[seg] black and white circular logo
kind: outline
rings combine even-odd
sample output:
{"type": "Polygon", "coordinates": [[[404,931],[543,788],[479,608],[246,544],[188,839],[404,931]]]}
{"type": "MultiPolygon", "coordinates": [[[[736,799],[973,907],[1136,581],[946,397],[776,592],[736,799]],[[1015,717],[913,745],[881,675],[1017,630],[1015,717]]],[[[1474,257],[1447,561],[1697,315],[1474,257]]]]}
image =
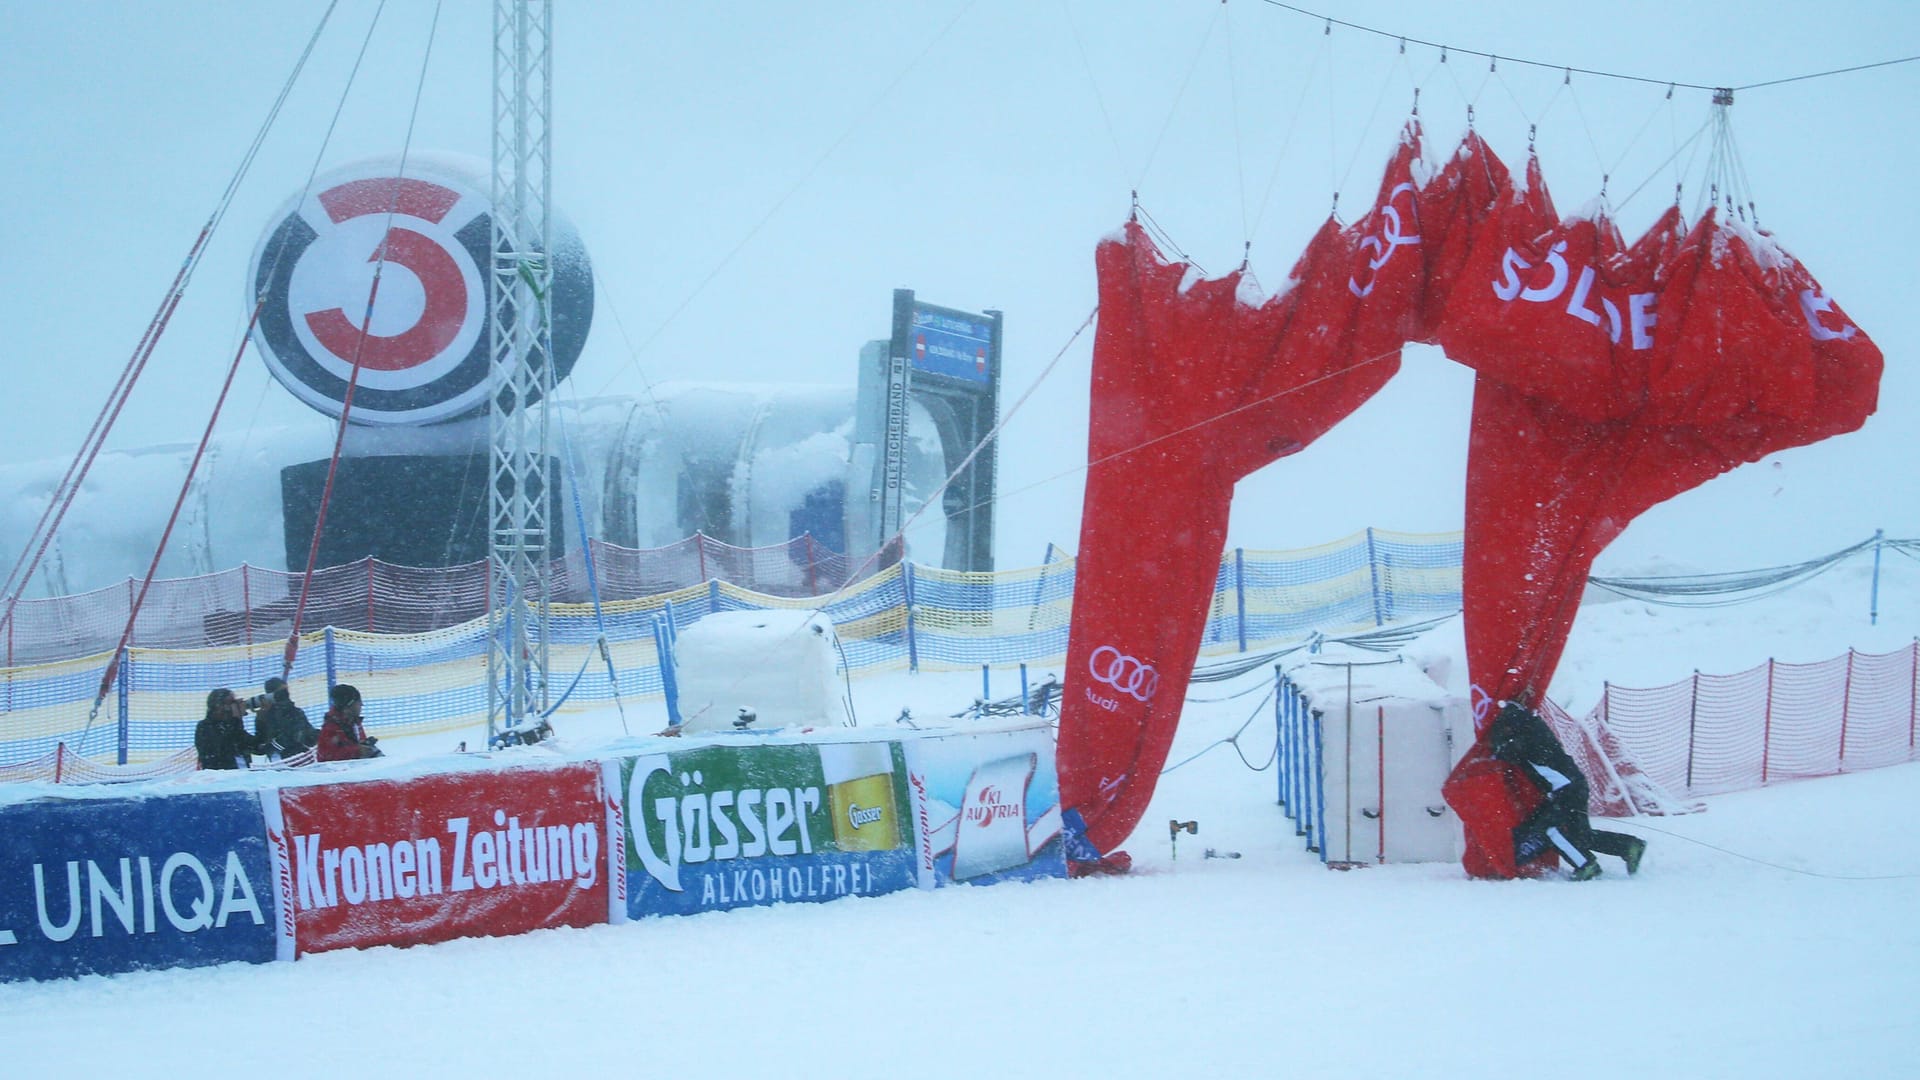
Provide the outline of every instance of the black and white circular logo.
{"type": "MultiPolygon", "coordinates": [[[[425,425],[485,411],[491,392],[488,293],[492,220],[484,170],[437,158],[409,161],[403,177],[396,161],[374,161],[348,167],[317,179],[308,198],[285,206],[274,218],[253,255],[249,302],[266,297],[253,336],[270,370],[296,397],[328,415],[339,417],[353,370],[359,367],[350,420],[371,425],[425,425]],[[377,294],[372,287],[385,250],[377,294]]],[[[567,377],[585,342],[592,315],[592,274],[578,235],[556,215],[553,224],[553,281],[550,296],[552,359],[555,383],[567,377]]]]}

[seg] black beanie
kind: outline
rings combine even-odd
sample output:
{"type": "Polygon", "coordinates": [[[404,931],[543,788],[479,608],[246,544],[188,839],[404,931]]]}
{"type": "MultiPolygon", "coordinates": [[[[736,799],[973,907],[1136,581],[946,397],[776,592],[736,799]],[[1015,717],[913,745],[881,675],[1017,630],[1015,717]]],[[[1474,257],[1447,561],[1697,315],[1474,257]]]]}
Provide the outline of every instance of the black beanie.
{"type": "Polygon", "coordinates": [[[286,689],[286,682],[281,677],[270,677],[265,680],[263,690],[270,695],[278,695],[286,689]]]}
{"type": "Polygon", "coordinates": [[[329,695],[331,703],[335,708],[342,708],[361,699],[359,691],[352,685],[343,683],[334,686],[331,690],[329,695]]]}

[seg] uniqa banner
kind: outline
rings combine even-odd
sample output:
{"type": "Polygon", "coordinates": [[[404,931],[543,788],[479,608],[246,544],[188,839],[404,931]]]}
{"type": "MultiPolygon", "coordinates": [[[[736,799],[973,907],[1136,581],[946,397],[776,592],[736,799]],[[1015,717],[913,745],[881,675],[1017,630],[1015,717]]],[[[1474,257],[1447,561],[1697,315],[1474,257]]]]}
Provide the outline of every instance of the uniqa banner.
{"type": "Polygon", "coordinates": [[[1044,726],[944,735],[907,741],[905,749],[918,843],[916,870],[919,886],[926,888],[955,883],[982,884],[1065,876],[1066,869],[1060,836],[1061,814],[1053,742],[1044,726]]]}
{"type": "Polygon", "coordinates": [[[265,962],[275,958],[276,900],[258,803],[252,793],[213,793],[140,799],[37,800],[0,809],[0,926],[0,980],[36,979],[237,961],[265,962]]]}
{"type": "Polygon", "coordinates": [[[907,818],[906,768],[898,743],[846,742],[799,745],[723,745],[623,759],[618,764],[625,823],[625,861],[629,912],[633,917],[679,914],[893,892],[916,884],[907,818]]]}
{"type": "Polygon", "coordinates": [[[608,818],[598,764],[585,763],[552,768],[479,771],[405,779],[292,788],[261,794],[284,914],[277,941],[282,957],[374,945],[412,945],[469,936],[517,934],[540,928],[598,924],[608,920],[608,845],[603,842],[608,818]]]}

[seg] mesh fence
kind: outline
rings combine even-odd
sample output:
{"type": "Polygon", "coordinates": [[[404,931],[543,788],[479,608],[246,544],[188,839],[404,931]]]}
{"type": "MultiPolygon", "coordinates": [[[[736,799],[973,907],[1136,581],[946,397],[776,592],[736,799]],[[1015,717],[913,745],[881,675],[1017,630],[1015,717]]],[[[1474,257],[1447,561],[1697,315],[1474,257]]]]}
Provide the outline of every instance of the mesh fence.
{"type": "Polygon", "coordinates": [[[1745,790],[1784,780],[1830,775],[1916,760],[1916,705],[1920,703],[1920,679],[1916,679],[1920,642],[1889,654],[1849,653],[1820,663],[1794,664],[1774,661],[1731,675],[1698,675],[1667,686],[1639,689],[1608,685],[1592,717],[1611,732],[1643,772],[1672,792],[1699,795],[1745,790]]]}
{"type": "MultiPolygon", "coordinates": [[[[654,627],[683,628],[713,611],[773,608],[822,609],[835,621],[849,674],[1058,662],[1066,653],[1074,573],[1071,557],[1024,569],[975,574],[896,563],[851,583],[845,558],[806,543],[746,551],[698,537],[634,560],[596,543],[602,615],[590,603],[583,557],[557,563],[549,635],[550,701],[566,693],[566,711],[663,694],[654,627]],[[659,589],[675,575],[723,572],[778,586],[773,592],[713,577],[659,589]],[[616,676],[610,680],[598,650],[602,624],[616,676]]],[[[0,764],[33,762],[57,754],[132,765],[155,762],[188,747],[212,687],[254,688],[279,672],[298,588],[298,576],[244,568],[156,587],[139,623],[148,633],[117,659],[111,652],[125,618],[125,591],[21,604],[18,634],[59,624],[62,635],[38,638],[30,651],[54,652],[80,641],[104,642],[93,654],[0,668],[0,764]],[[114,690],[94,713],[93,702],[110,663],[118,664],[114,690]]],[[[421,571],[368,561],[317,574],[303,625],[332,624],[302,633],[288,685],[298,703],[320,703],[333,683],[352,682],[364,695],[368,725],[375,734],[420,734],[481,726],[487,714],[485,566],[421,571]]],[[[1229,551],[1222,557],[1205,651],[1225,653],[1298,637],[1311,629],[1331,632],[1456,611],[1460,607],[1458,534],[1425,537],[1371,531],[1301,552],[1229,551]]]]}

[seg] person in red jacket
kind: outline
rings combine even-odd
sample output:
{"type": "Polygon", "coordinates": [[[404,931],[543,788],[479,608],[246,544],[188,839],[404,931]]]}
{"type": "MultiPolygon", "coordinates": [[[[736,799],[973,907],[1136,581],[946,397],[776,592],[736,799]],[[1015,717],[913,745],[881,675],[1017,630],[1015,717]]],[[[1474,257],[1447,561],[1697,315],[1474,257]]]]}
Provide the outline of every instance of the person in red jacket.
{"type": "Polygon", "coordinates": [[[375,738],[367,735],[361,719],[361,695],[353,685],[339,683],[330,690],[331,707],[325,716],[315,749],[317,761],[323,762],[362,759],[382,756],[375,738]]]}

